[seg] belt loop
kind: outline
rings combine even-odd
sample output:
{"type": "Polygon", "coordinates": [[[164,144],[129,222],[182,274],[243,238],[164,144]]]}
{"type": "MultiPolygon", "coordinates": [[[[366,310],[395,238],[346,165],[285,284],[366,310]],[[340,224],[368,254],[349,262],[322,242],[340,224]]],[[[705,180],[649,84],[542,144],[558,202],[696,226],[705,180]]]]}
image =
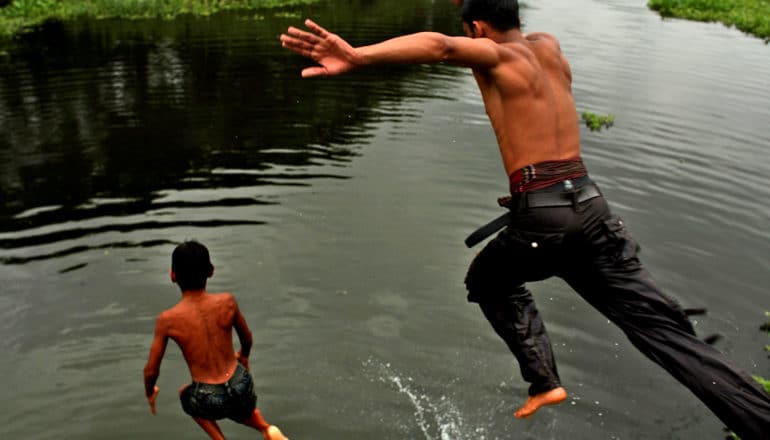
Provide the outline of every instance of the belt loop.
{"type": "Polygon", "coordinates": [[[517,207],[517,212],[521,212],[526,211],[529,207],[529,192],[525,192],[520,194],[518,198],[517,207]]]}

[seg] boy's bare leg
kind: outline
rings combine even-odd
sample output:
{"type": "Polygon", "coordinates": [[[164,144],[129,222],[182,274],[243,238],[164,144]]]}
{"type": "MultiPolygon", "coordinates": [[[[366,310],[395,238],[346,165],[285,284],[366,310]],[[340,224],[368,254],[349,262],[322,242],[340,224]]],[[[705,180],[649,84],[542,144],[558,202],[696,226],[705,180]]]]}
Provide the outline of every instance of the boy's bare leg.
{"type": "MultiPolygon", "coordinates": [[[[196,423],[214,440],[224,440],[224,436],[221,430],[216,422],[211,420],[201,418],[193,417],[196,423]]],[[[185,389],[192,384],[186,384],[181,386],[178,392],[180,396],[181,396],[185,389]]]]}
{"type": "Polygon", "coordinates": [[[525,418],[530,416],[536,412],[541,407],[547,405],[552,405],[557,404],[565,400],[567,396],[566,390],[562,387],[558,387],[542,393],[529,397],[523,406],[516,411],[514,415],[518,418],[525,418]]]}
{"type": "Polygon", "coordinates": [[[192,417],[196,422],[213,440],[224,440],[225,438],[221,430],[216,422],[211,420],[196,417],[192,417]]]}
{"type": "Polygon", "coordinates": [[[241,423],[247,426],[253,427],[261,432],[265,440],[288,440],[277,427],[268,423],[263,417],[258,408],[255,408],[250,418],[246,419],[241,423]]]}

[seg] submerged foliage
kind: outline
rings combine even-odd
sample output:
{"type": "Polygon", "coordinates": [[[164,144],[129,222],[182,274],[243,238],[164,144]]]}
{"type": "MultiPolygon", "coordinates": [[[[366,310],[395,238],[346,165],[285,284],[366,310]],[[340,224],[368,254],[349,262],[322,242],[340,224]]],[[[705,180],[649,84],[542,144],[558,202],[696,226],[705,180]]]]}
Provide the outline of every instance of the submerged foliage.
{"type": "Polygon", "coordinates": [[[728,26],[734,26],[743,31],[762,38],[767,42],[770,42],[770,0],[648,0],[648,6],[664,17],[674,17],[707,22],[721,22],[728,26]]]}
{"type": "Polygon", "coordinates": [[[600,131],[604,128],[609,128],[613,126],[615,119],[615,115],[610,114],[606,115],[601,115],[591,112],[585,112],[582,113],[581,117],[587,127],[592,131],[600,131]]]}
{"type": "Polygon", "coordinates": [[[143,19],[156,18],[171,19],[184,14],[203,16],[226,10],[252,10],[294,6],[314,3],[319,0],[15,0],[0,10],[0,38],[6,38],[49,20],[68,20],[80,17],[89,17],[97,19],[115,18],[134,19],[143,19]]]}

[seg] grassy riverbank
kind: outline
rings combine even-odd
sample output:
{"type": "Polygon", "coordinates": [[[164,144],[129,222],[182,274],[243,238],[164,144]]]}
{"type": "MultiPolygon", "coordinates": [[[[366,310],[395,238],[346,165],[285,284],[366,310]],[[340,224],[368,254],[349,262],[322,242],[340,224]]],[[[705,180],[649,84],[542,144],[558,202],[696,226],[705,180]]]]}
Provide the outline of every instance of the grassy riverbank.
{"type": "Polygon", "coordinates": [[[745,32],[757,36],[770,43],[770,0],[648,0],[648,6],[664,17],[672,17],[709,22],[721,22],[728,26],[733,26],[745,32]]]}
{"type": "Polygon", "coordinates": [[[6,39],[31,28],[48,20],[68,20],[80,17],[90,17],[96,19],[116,18],[133,19],[141,19],[156,18],[171,19],[184,14],[206,16],[224,10],[251,10],[284,7],[315,3],[319,0],[15,0],[0,10],[0,39],[6,39]]]}

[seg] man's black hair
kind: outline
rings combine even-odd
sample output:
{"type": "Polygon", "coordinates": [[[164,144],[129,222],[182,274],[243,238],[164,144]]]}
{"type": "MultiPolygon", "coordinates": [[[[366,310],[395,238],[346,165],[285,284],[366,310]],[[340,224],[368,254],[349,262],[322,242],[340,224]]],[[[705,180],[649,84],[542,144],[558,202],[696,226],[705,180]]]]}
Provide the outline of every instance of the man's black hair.
{"type": "Polygon", "coordinates": [[[461,14],[462,20],[470,25],[474,20],[485,21],[498,31],[507,31],[513,29],[519,29],[521,25],[519,15],[519,6],[517,0],[464,0],[461,14]]]}
{"type": "Polygon", "coordinates": [[[208,249],[203,245],[196,241],[186,241],[175,248],[172,254],[172,269],[176,277],[176,282],[182,291],[203,289],[206,285],[206,281],[213,269],[210,259],[208,249]]]}

